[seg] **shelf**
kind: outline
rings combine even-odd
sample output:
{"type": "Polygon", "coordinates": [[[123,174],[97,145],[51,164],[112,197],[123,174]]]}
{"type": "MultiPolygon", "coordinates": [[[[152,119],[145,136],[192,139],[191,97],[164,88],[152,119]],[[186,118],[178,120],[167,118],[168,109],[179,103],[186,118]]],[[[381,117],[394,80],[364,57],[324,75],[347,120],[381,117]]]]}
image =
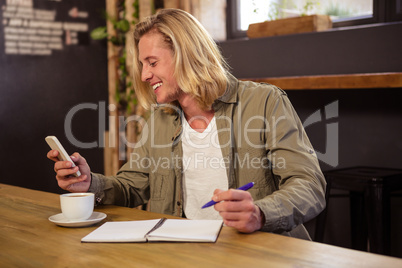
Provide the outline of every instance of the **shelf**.
{"type": "Polygon", "coordinates": [[[280,77],[264,78],[256,78],[240,79],[243,80],[249,80],[257,82],[266,82],[277,86],[285,90],[306,90],[329,89],[358,89],[381,88],[402,88],[402,73],[377,73],[357,74],[335,75],[305,76],[280,77]]]}

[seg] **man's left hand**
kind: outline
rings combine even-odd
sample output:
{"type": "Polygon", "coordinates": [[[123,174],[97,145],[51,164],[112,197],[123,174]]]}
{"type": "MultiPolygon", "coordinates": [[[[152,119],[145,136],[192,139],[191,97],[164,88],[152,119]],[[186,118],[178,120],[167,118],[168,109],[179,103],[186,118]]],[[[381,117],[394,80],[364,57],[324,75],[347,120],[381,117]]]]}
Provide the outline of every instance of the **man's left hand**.
{"type": "Polygon", "coordinates": [[[225,191],[217,189],[214,192],[213,200],[218,203],[214,205],[215,210],[219,212],[224,221],[224,224],[227,226],[236,228],[239,232],[250,233],[259,230],[263,227],[263,219],[262,214],[259,207],[254,204],[253,199],[250,193],[246,191],[232,189],[225,191]]]}

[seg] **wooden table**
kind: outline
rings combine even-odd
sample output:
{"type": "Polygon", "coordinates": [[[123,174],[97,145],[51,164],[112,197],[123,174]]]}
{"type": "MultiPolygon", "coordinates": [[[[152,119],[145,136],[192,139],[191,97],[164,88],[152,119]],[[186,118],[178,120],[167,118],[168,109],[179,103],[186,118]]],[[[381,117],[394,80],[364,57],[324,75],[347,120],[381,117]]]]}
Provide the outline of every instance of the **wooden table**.
{"type": "Polygon", "coordinates": [[[82,228],[73,228],[59,227],[47,219],[51,216],[60,213],[59,196],[55,194],[27,189],[8,185],[0,184],[0,267],[7,267],[187,267],[340,267],[402,267],[402,259],[363,252],[262,232],[258,232],[251,234],[242,234],[231,228],[224,226],[216,243],[80,243],[81,238],[100,226],[104,221],[142,220],[159,218],[166,215],[152,213],[135,209],[113,206],[104,206],[96,207],[95,211],[107,213],[107,218],[94,226],[82,228]]]}

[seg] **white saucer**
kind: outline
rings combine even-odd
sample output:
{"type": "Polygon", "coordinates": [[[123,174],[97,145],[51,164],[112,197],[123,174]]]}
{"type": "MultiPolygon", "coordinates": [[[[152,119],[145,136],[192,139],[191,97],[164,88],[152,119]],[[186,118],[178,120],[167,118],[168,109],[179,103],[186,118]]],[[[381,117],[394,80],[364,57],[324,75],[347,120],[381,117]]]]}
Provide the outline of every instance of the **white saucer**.
{"type": "Polygon", "coordinates": [[[83,227],[92,225],[99,222],[104,219],[108,216],[104,213],[98,212],[93,212],[89,219],[81,221],[71,221],[65,218],[62,213],[54,215],[49,217],[49,221],[50,221],[60,226],[69,227],[83,227]]]}

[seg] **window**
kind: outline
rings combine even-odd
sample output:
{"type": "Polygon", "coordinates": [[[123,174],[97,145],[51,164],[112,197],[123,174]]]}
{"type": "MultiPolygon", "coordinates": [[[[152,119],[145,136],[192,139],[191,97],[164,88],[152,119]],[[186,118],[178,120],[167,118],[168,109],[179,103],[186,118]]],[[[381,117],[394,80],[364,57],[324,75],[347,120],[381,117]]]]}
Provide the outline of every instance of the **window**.
{"type": "Polygon", "coordinates": [[[228,30],[228,38],[246,37],[245,33],[250,23],[254,23],[282,18],[314,14],[325,14],[331,16],[333,23],[333,27],[340,27],[383,22],[402,20],[402,0],[357,0],[353,1],[347,0],[227,0],[228,13],[227,20],[228,30]]]}

